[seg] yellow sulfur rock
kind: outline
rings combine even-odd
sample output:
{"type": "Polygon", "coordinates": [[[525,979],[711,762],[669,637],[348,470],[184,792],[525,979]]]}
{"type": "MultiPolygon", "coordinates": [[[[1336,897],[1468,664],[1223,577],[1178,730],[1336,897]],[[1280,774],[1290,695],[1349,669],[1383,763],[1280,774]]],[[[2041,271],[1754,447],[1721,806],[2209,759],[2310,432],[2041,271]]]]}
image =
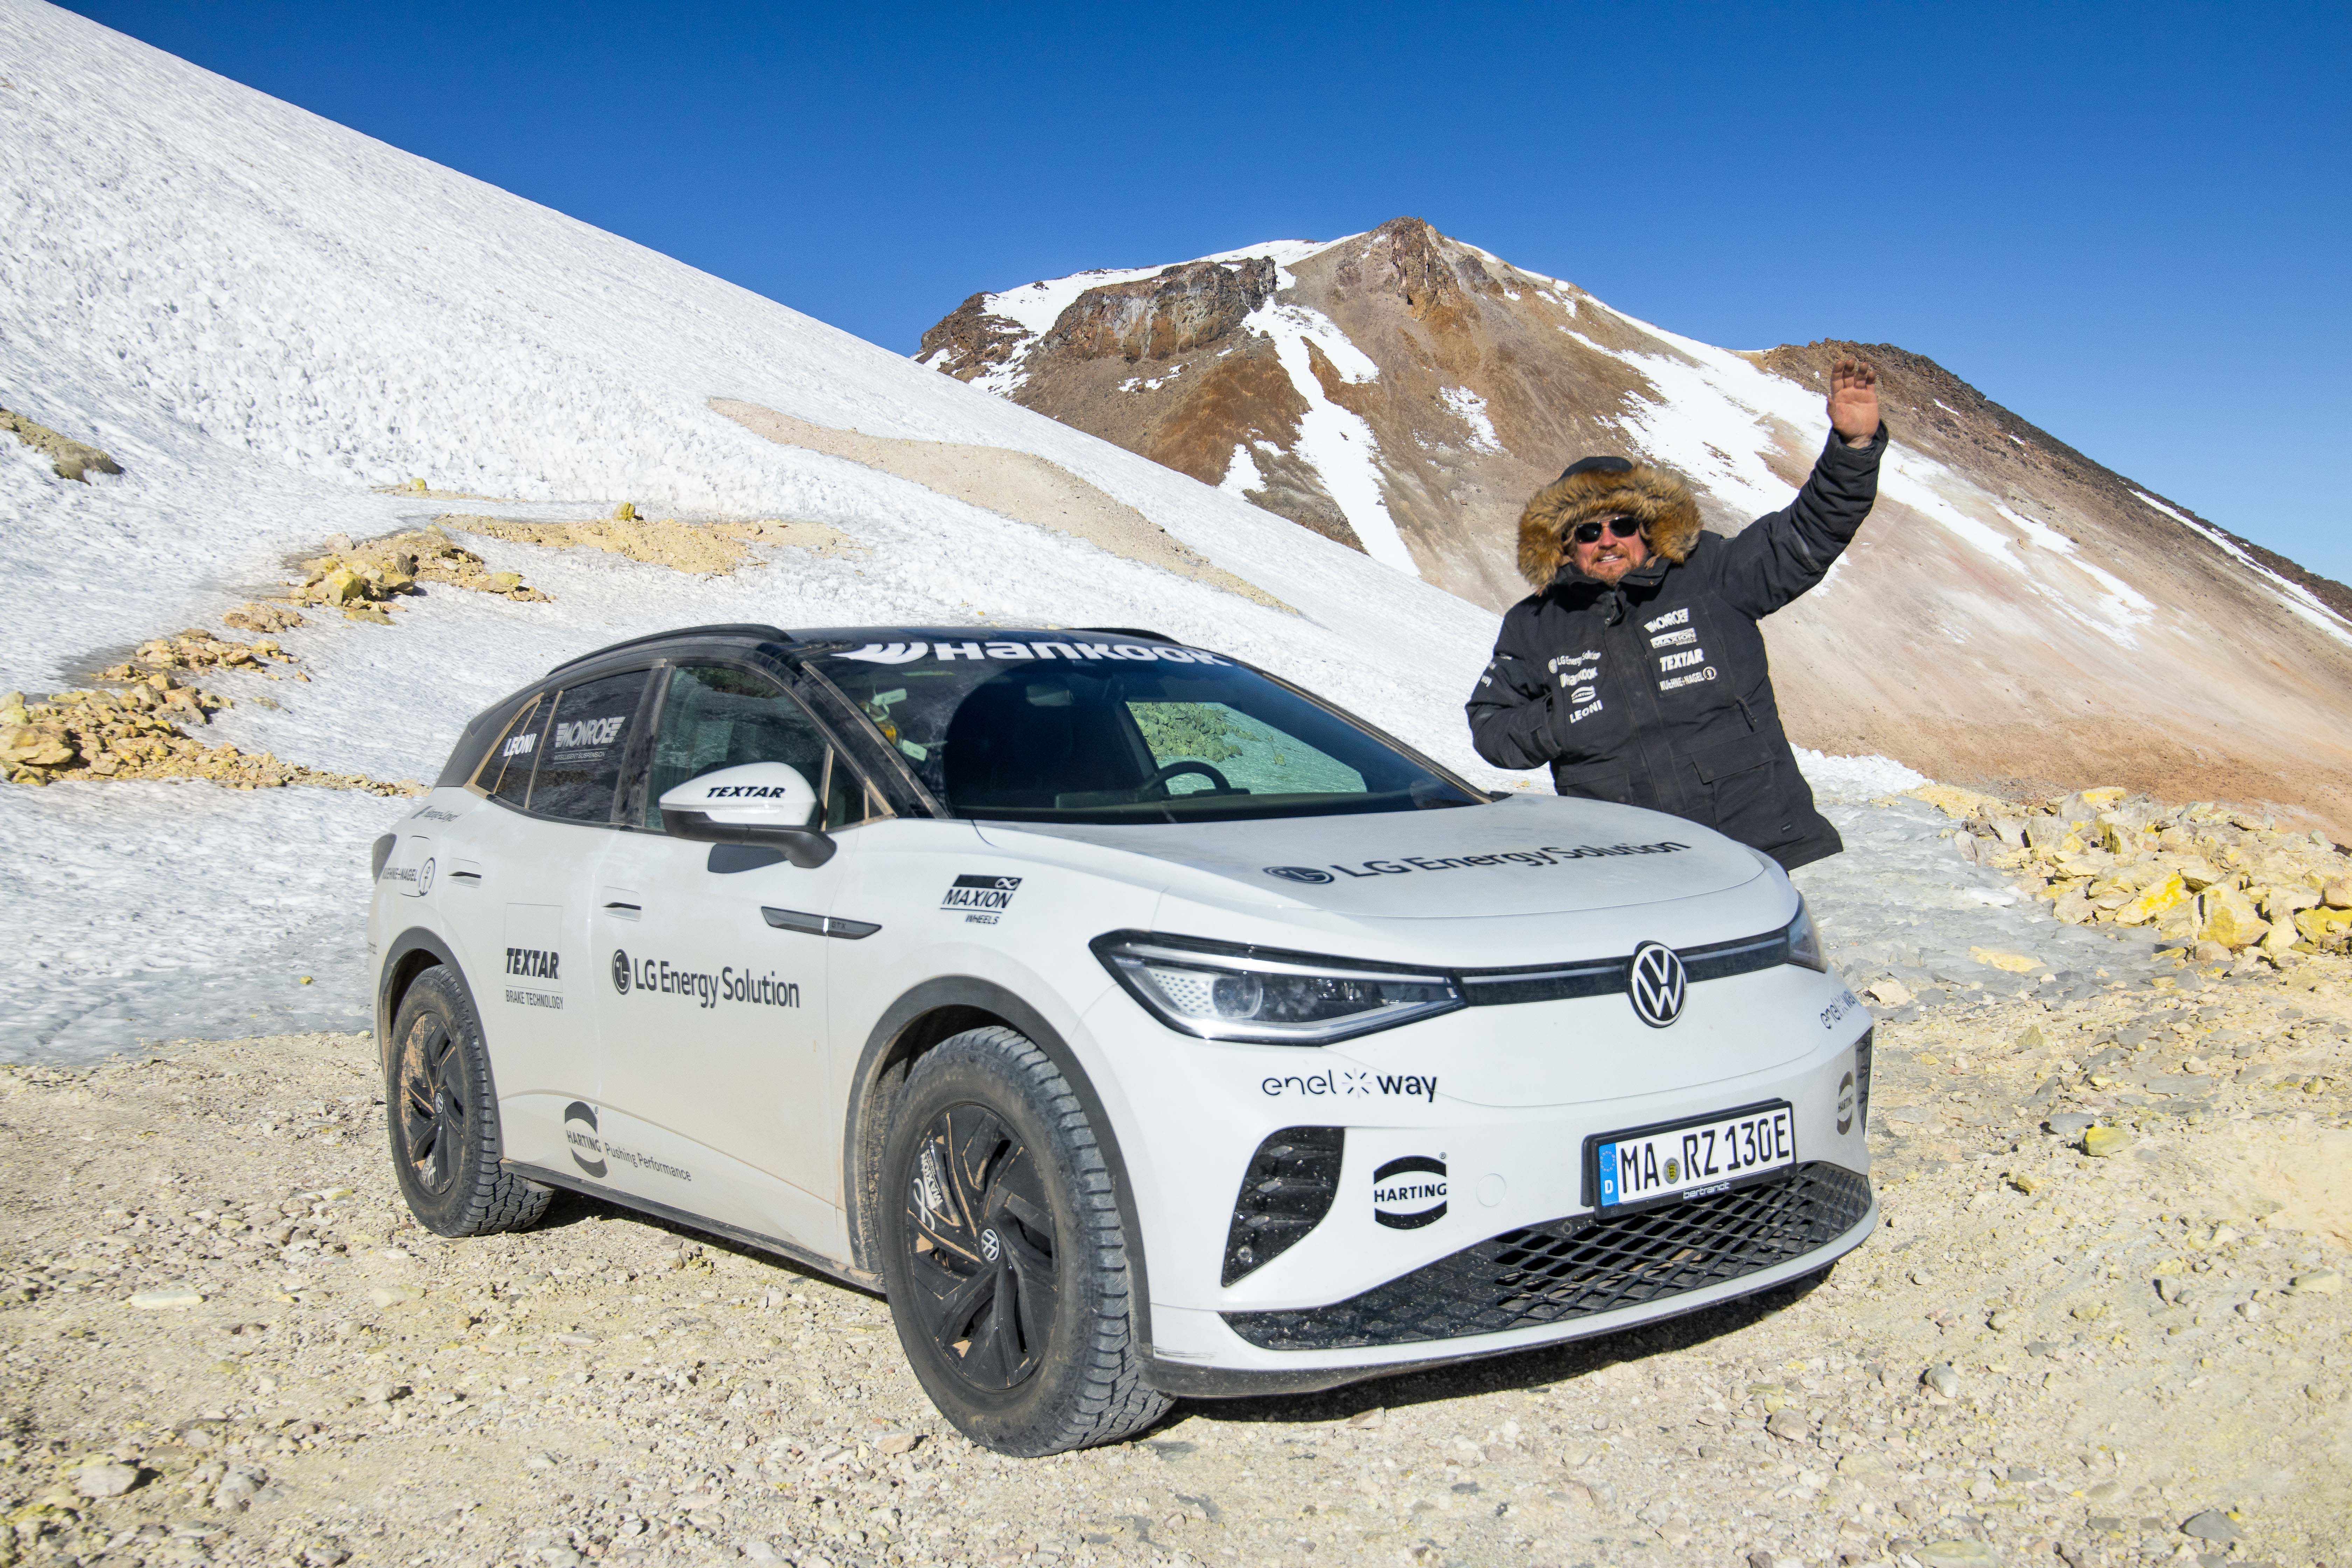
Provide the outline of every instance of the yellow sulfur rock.
{"type": "Polygon", "coordinates": [[[2257,913],[2252,900],[2242,891],[2224,883],[2208,887],[2198,898],[2199,922],[2196,933],[2200,940],[2216,942],[2234,952],[2262,941],[2270,927],[2257,913]]]}
{"type": "Polygon", "coordinates": [[[1929,784],[1904,793],[1911,797],[1937,806],[1949,818],[1964,818],[1980,813],[1989,816],[2008,813],[2012,809],[2008,803],[1995,797],[1948,784],[1929,784]]]}
{"type": "Polygon", "coordinates": [[[2026,956],[1982,947],[1970,947],[1970,956],[1975,962],[2011,973],[2031,973],[2043,967],[2038,960],[2026,956]]]}
{"type": "Polygon", "coordinates": [[[2085,1153],[2101,1158],[2109,1157],[2122,1151],[2131,1141],[2129,1134],[2121,1129],[2109,1126],[2094,1126],[2086,1131],[2084,1137],[2084,1146],[2085,1153]]]}
{"type": "Polygon", "coordinates": [[[2315,944],[2325,943],[2331,939],[2352,931],[2352,909],[2331,908],[2301,910],[2294,916],[2294,924],[2304,939],[2315,944]]]}
{"type": "Polygon", "coordinates": [[[2186,903],[2190,896],[2180,876],[2176,872],[2168,871],[2116,911],[2115,921],[2118,924],[2136,925],[2147,923],[2186,903]]]}

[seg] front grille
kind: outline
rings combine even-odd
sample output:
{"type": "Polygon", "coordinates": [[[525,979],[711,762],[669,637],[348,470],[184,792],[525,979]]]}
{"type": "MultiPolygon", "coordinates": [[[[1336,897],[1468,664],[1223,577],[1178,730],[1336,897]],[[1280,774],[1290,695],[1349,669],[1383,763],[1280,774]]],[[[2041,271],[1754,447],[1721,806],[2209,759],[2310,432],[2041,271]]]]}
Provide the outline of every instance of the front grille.
{"type": "MultiPolygon", "coordinates": [[[[1472,1006],[1517,1005],[1625,994],[1629,985],[1633,955],[1626,955],[1568,963],[1458,972],[1465,1004],[1472,1006]]],[[[1678,950],[1688,982],[1695,984],[1769,969],[1789,962],[1787,933],[1784,930],[1756,936],[1678,950]]]]}
{"type": "Polygon", "coordinates": [[[1223,1284],[1230,1286],[1285,1251],[1312,1230],[1328,1214],[1335,1199],[1344,1148],[1344,1129],[1330,1127],[1299,1127],[1282,1130],[1265,1139],[1254,1154],[1240,1186],[1231,1221],[1223,1269],[1223,1284]]]}
{"type": "Polygon", "coordinates": [[[1866,1177],[1827,1163],[1812,1163],[1781,1179],[1613,1218],[1580,1215],[1503,1233],[1335,1305],[1299,1310],[1225,1313],[1225,1321],[1249,1343],[1269,1350],[1346,1349],[1452,1339],[1549,1324],[1647,1303],[1755,1273],[1820,1248],[1853,1226],[1867,1213],[1872,1195],[1866,1177]]]}

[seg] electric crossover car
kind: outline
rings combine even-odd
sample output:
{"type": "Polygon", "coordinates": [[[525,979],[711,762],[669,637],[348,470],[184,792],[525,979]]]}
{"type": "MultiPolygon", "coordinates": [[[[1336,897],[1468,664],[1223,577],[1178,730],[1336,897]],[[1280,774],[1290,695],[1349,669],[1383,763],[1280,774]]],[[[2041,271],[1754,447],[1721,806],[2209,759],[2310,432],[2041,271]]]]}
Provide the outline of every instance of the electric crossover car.
{"type": "Polygon", "coordinates": [[[473,720],[429,796],[376,849],[369,945],[397,1179],[420,1221],[447,1237],[527,1226],[561,1186],[689,1225],[887,1294],[907,1358],[942,1413],[974,1441],[1024,1456],[1116,1440],[1154,1421],[1174,1398],[1299,1391],[1625,1329],[1822,1270],[1875,1226],[1865,1146],[1871,1016],[1825,965],[1804,904],[1772,861],[1691,822],[1591,800],[1486,795],[1360,720],[1237,659],[1139,630],[717,626],[630,641],[561,666],[473,720]]]}

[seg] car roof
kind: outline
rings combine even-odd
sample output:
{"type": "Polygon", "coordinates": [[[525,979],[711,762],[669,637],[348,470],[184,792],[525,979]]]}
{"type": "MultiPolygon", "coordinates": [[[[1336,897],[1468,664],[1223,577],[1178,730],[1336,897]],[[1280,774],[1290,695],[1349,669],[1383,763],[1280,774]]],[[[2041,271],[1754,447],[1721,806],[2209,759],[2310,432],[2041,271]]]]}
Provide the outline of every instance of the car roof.
{"type": "Polygon", "coordinates": [[[779,652],[787,652],[795,645],[840,643],[958,641],[979,638],[1055,638],[1079,635],[1109,636],[1172,644],[1181,640],[1155,631],[1130,627],[1041,627],[991,626],[880,626],[788,629],[764,624],[735,623],[684,627],[626,639],[558,663],[548,670],[549,677],[630,650],[652,650],[662,645],[713,641],[736,641],[776,645],[779,652]]]}

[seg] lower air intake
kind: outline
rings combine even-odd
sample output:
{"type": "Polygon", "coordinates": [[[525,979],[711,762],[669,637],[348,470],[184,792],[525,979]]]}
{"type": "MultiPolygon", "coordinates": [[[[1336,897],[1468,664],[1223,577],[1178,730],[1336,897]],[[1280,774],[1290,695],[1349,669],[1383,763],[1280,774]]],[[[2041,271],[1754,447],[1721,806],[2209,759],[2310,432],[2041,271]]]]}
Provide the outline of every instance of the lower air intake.
{"type": "Polygon", "coordinates": [[[1840,1237],[1867,1214],[1872,1196],[1866,1177],[1827,1163],[1812,1163],[1779,1180],[1613,1218],[1581,1215],[1503,1233],[1341,1302],[1311,1310],[1225,1313],[1225,1321],[1249,1343],[1270,1350],[1316,1350],[1385,1346],[1466,1337],[1550,1324],[1643,1304],[1738,1279],[1797,1258],[1840,1237]]]}
{"type": "Polygon", "coordinates": [[[1223,1283],[1228,1287],[1289,1248],[1325,1217],[1335,1200],[1344,1144],[1344,1129],[1303,1126],[1282,1130],[1265,1139],[1253,1155],[1235,1200],[1223,1261],[1223,1283]]]}

